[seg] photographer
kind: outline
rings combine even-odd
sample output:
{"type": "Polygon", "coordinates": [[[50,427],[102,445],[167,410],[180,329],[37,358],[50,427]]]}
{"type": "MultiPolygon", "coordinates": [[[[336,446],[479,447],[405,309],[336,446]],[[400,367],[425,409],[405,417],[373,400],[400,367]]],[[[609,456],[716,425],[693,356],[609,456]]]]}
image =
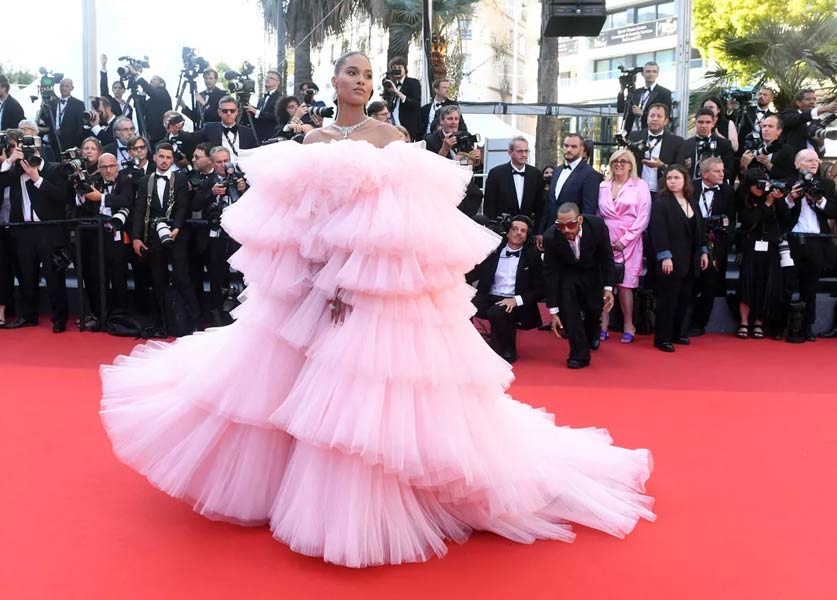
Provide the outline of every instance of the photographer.
{"type": "Polygon", "coordinates": [[[517,136],[510,141],[508,151],[510,162],[494,167],[489,171],[485,185],[483,213],[490,219],[495,219],[501,214],[517,214],[526,216],[534,222],[530,229],[534,230],[534,223],[539,223],[543,212],[542,177],[537,168],[527,163],[529,155],[529,144],[525,137],[517,136]]]}
{"type": "Polygon", "coordinates": [[[115,136],[113,141],[102,148],[104,152],[116,155],[120,170],[125,168],[126,164],[131,158],[128,146],[129,140],[135,136],[135,127],[132,121],[124,116],[116,118],[113,124],[113,129],[115,136]]]}
{"type": "Polygon", "coordinates": [[[214,173],[204,181],[196,193],[194,208],[203,210],[203,216],[209,223],[208,258],[207,263],[210,285],[209,311],[214,325],[218,326],[227,324],[231,321],[229,315],[222,313],[223,302],[222,289],[229,286],[230,273],[228,260],[240,245],[227,234],[221,226],[221,216],[224,209],[238,200],[248,187],[243,174],[231,164],[229,151],[218,145],[209,152],[214,173]]]}
{"type": "Polygon", "coordinates": [[[156,146],[154,157],[156,170],[139,181],[133,209],[133,227],[132,236],[134,253],[148,261],[152,279],[152,285],[160,316],[169,335],[183,334],[193,331],[199,323],[199,305],[189,277],[188,244],[187,236],[180,235],[190,211],[190,197],[186,173],[173,170],[174,150],[170,143],[162,142],[156,146]],[[174,288],[172,292],[168,291],[169,281],[169,264],[174,288]],[[181,305],[180,299],[185,303],[185,307],[181,305]],[[176,298],[175,291],[181,296],[176,298]]]}
{"type": "Polygon", "coordinates": [[[111,144],[114,140],[114,126],[116,118],[111,106],[110,100],[105,97],[100,98],[95,98],[91,101],[92,109],[85,112],[84,120],[85,124],[84,126],[85,132],[94,136],[104,145],[111,144]]]}
{"type": "Polygon", "coordinates": [[[108,86],[107,63],[108,59],[106,54],[102,54],[100,58],[101,62],[100,81],[100,96],[108,98],[111,102],[111,106],[116,117],[124,116],[130,119],[133,117],[133,109],[124,97],[126,90],[125,86],[121,79],[114,81],[110,89],[112,96],[109,92],[108,86]]]}
{"type": "Polygon", "coordinates": [[[97,172],[98,168],[98,162],[103,150],[101,142],[96,138],[91,136],[85,139],[81,145],[81,150],[83,161],[82,168],[91,176],[97,172]]]}
{"type": "Polygon", "coordinates": [[[4,130],[16,128],[21,120],[25,119],[24,110],[18,101],[10,95],[10,84],[6,75],[0,74],[0,130],[4,130]]]}
{"type": "Polygon", "coordinates": [[[702,108],[697,111],[695,119],[695,136],[687,139],[683,143],[675,161],[684,165],[695,180],[700,179],[700,171],[699,166],[702,160],[711,157],[718,157],[723,161],[725,169],[725,180],[729,183],[733,181],[737,170],[735,166],[735,157],[731,143],[727,140],[718,136],[713,130],[716,119],[712,109],[702,108]]]}
{"type": "Polygon", "coordinates": [[[745,150],[740,161],[742,174],[751,167],[760,168],[765,174],[765,178],[779,180],[792,176],[794,169],[794,152],[791,146],[782,142],[783,123],[778,115],[769,115],[760,121],[760,138],[752,138],[745,143],[745,150]]]}
{"type": "Polygon", "coordinates": [[[816,341],[812,329],[816,314],[816,295],[818,282],[826,263],[826,259],[829,254],[830,241],[826,238],[812,237],[822,233],[830,233],[827,220],[837,218],[837,200],[835,196],[835,182],[829,179],[818,177],[820,161],[816,151],[807,149],[797,153],[795,161],[797,172],[796,176],[786,180],[786,184],[793,186],[785,199],[788,208],[787,227],[791,232],[789,239],[790,249],[798,274],[800,300],[805,303],[805,336],[808,341],[816,341]]]}
{"type": "Polygon", "coordinates": [[[147,130],[146,134],[149,138],[152,145],[164,138],[166,134],[163,119],[165,112],[172,110],[172,101],[164,80],[158,76],[153,76],[149,82],[139,75],[138,69],[129,63],[126,68],[131,75],[136,78],[137,83],[147,95],[147,99],[144,103],[143,108],[147,130]]]}
{"type": "Polygon", "coordinates": [[[735,193],[733,187],[723,182],[725,176],[723,162],[718,158],[713,157],[703,160],[700,165],[701,182],[695,185],[692,198],[699,208],[704,221],[704,246],[708,249],[709,265],[707,269],[700,271],[694,285],[694,300],[691,326],[688,335],[692,337],[703,335],[711,316],[716,295],[725,295],[726,288],[725,284],[730,238],[732,233],[735,208],[735,193]]]}
{"type": "Polygon", "coordinates": [[[182,109],[182,113],[193,122],[195,130],[199,129],[205,122],[216,122],[220,120],[217,110],[220,99],[224,97],[226,93],[223,89],[216,87],[219,75],[215,69],[210,68],[203,71],[203,80],[207,88],[194,97],[197,107],[195,111],[188,107],[181,97],[178,105],[178,109],[182,109]]]}
{"type": "Polygon", "coordinates": [[[280,96],[278,89],[281,81],[280,75],[277,71],[271,70],[266,72],[264,84],[265,88],[265,92],[260,99],[257,106],[253,107],[249,104],[244,105],[243,109],[252,116],[255,127],[255,132],[259,140],[263,141],[271,138],[277,125],[276,116],[276,105],[280,96]]]}
{"type": "Polygon", "coordinates": [[[167,111],[163,117],[163,121],[166,133],[163,141],[167,142],[172,145],[174,152],[175,165],[178,170],[187,168],[191,160],[195,146],[201,141],[201,137],[199,133],[189,132],[183,131],[185,120],[181,114],[175,111],[167,111]]]}
{"type": "MultiPolygon", "coordinates": [[[[207,142],[201,142],[194,149],[192,161],[192,168],[188,175],[188,182],[191,195],[190,203],[191,209],[191,219],[196,220],[204,220],[202,202],[205,206],[206,202],[202,197],[204,184],[215,173],[210,156],[212,146],[207,142]]],[[[205,225],[193,225],[188,252],[190,264],[190,277],[195,288],[195,292],[201,304],[202,315],[208,312],[204,298],[203,288],[204,270],[208,265],[209,228],[205,225]]]]}
{"type": "Polygon", "coordinates": [[[811,89],[803,89],[794,96],[795,107],[782,112],[781,117],[784,127],[784,141],[792,147],[795,153],[805,149],[815,150],[820,157],[824,151],[824,140],[820,138],[814,138],[810,137],[812,126],[817,124],[822,114],[837,113],[837,99],[833,100],[827,104],[817,106],[817,96],[815,91],[811,89]]]}
{"type": "Polygon", "coordinates": [[[765,325],[769,324],[775,330],[769,333],[782,340],[783,293],[782,268],[780,260],[780,244],[788,210],[783,198],[785,194],[784,188],[774,187],[773,182],[764,179],[764,172],[760,169],[750,169],[743,175],[739,191],[741,198],[738,211],[742,238],[736,242],[740,253],[739,277],[737,291],[740,316],[740,323],[736,336],[744,340],[749,337],[760,339],[765,338],[765,325]]]}
{"type": "MultiPolygon", "coordinates": [[[[749,105],[744,108],[744,112],[741,118],[739,136],[739,148],[746,148],[748,143],[752,144],[754,140],[760,139],[761,135],[761,122],[765,117],[776,114],[769,109],[774,99],[774,93],[772,89],[767,87],[761,87],[756,94],[756,106],[749,105]]],[[[732,98],[727,103],[734,102],[732,98]]]]}
{"type": "MultiPolygon", "coordinates": [[[[40,275],[45,275],[52,314],[53,333],[65,332],[68,315],[64,257],[68,240],[64,225],[19,226],[10,231],[14,246],[21,300],[18,320],[7,324],[6,329],[38,325],[38,298],[40,275]]],[[[14,223],[46,222],[64,219],[71,194],[59,164],[44,162],[33,139],[22,136],[19,130],[8,130],[7,135],[7,158],[0,168],[0,189],[9,186],[10,207],[9,222],[14,223]]]]}
{"type": "Polygon", "coordinates": [[[237,163],[240,150],[259,147],[254,132],[248,126],[236,124],[240,111],[236,98],[228,94],[220,100],[218,111],[220,118],[220,122],[213,122],[205,124],[200,133],[198,140],[208,142],[213,146],[224,146],[230,153],[232,162],[237,163]]]}
{"type": "Polygon", "coordinates": [[[292,96],[288,96],[283,98],[276,103],[276,111],[275,118],[277,126],[270,137],[280,137],[292,139],[298,136],[303,136],[314,128],[313,125],[303,123],[303,115],[307,116],[307,107],[300,104],[296,97],[292,96]]]}
{"type": "Polygon", "coordinates": [[[390,122],[390,112],[388,107],[384,102],[378,101],[374,101],[369,104],[367,108],[367,115],[380,122],[390,122]]]}
{"type": "Polygon", "coordinates": [[[715,125],[712,132],[719,137],[727,140],[731,143],[734,153],[738,154],[739,146],[739,135],[734,121],[727,118],[727,113],[725,103],[721,98],[712,96],[705,99],[702,104],[702,108],[707,108],[711,110],[715,116],[715,125]]]}
{"type": "Polygon", "coordinates": [[[50,145],[44,145],[39,135],[39,129],[36,123],[30,120],[24,119],[18,123],[17,128],[21,131],[23,136],[30,136],[34,138],[35,142],[39,149],[41,157],[48,163],[54,162],[58,162],[55,153],[50,145]]]}
{"type": "Polygon", "coordinates": [[[669,165],[674,163],[684,140],[680,136],[670,133],[667,129],[669,121],[669,109],[665,104],[656,103],[649,106],[647,112],[647,127],[630,133],[628,146],[632,151],[637,161],[640,178],[648,185],[652,200],[656,197],[659,180],[664,174],[669,165]]]}
{"type": "Polygon", "coordinates": [[[334,108],[327,108],[325,102],[316,100],[316,95],[319,91],[318,86],[312,82],[303,82],[299,87],[302,99],[302,106],[306,108],[306,112],[302,119],[302,123],[310,125],[314,128],[322,127],[323,122],[323,118],[330,118],[334,116],[334,108]]]}
{"type": "Polygon", "coordinates": [[[48,133],[49,141],[57,155],[64,149],[78,146],[85,137],[82,118],[85,111],[83,102],[71,96],[74,87],[72,79],[64,78],[59,83],[60,97],[55,97],[47,103],[43,104],[40,112],[39,123],[48,133]]]}
{"type": "MultiPolygon", "coordinates": [[[[121,209],[130,209],[133,203],[133,188],[128,180],[119,181],[119,165],[115,156],[104,152],[98,159],[98,175],[92,179],[90,190],[86,193],[81,190],[77,191],[77,203],[80,217],[94,217],[102,215],[104,231],[104,249],[105,279],[104,284],[110,291],[108,305],[111,310],[127,308],[127,281],[128,247],[123,241],[119,226],[115,227],[112,221],[114,214],[121,209]]],[[[93,317],[88,319],[84,324],[86,329],[98,330],[105,317],[100,301],[100,285],[102,285],[99,268],[99,231],[92,229],[81,229],[79,241],[84,266],[83,277],[93,317]]]]}
{"type": "Polygon", "coordinates": [[[645,81],[645,87],[636,89],[633,96],[632,112],[637,117],[641,117],[635,123],[634,129],[640,130],[648,128],[647,117],[648,119],[648,111],[653,104],[662,104],[666,106],[668,114],[671,114],[672,106],[672,95],[670,90],[656,83],[659,73],[659,66],[656,62],[650,61],[643,66],[642,74],[645,81]]]}
{"type": "Polygon", "coordinates": [[[402,57],[395,57],[389,62],[387,74],[383,82],[383,96],[388,105],[393,125],[403,125],[410,134],[411,139],[420,140],[423,134],[420,123],[421,93],[421,85],[418,79],[407,77],[407,60],[402,57]]]}
{"type": "MultiPolygon", "coordinates": [[[[450,80],[446,79],[441,79],[433,81],[433,87],[435,95],[431,102],[421,107],[420,112],[421,117],[420,126],[422,135],[427,135],[433,133],[438,124],[437,113],[442,107],[452,105],[457,105],[457,102],[448,98],[448,94],[451,86],[450,80]]],[[[463,119],[460,116],[460,130],[467,131],[467,127],[463,119]]]]}

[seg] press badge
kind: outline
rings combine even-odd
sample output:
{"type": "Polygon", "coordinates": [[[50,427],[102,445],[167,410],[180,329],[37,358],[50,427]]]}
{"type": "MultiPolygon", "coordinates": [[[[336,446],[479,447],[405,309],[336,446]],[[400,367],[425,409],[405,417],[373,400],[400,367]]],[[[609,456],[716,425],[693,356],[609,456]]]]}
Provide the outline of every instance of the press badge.
{"type": "Polygon", "coordinates": [[[769,243],[768,241],[760,240],[756,240],[755,243],[755,248],[754,248],[756,252],[764,252],[768,251],[769,243]]]}

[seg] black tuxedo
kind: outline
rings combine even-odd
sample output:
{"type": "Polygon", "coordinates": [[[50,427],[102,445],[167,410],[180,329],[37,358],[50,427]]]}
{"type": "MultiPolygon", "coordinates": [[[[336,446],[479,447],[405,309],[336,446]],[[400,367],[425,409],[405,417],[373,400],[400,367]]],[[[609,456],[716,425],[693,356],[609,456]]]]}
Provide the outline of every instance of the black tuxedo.
{"type": "Polygon", "coordinates": [[[141,86],[147,97],[143,106],[143,112],[147,131],[147,135],[151,142],[152,147],[166,135],[165,128],[163,124],[163,117],[166,111],[172,110],[172,100],[168,91],[163,87],[152,87],[143,77],[137,78],[137,83],[141,86]]]}
{"type": "Polygon", "coordinates": [[[783,180],[793,176],[796,171],[795,164],[795,157],[796,153],[790,144],[782,143],[771,153],[771,160],[772,166],[770,170],[766,169],[754,159],[750,163],[748,168],[752,169],[754,168],[761,169],[765,174],[765,179],[778,180],[783,180]]]}
{"type": "Polygon", "coordinates": [[[277,121],[275,113],[276,105],[281,96],[280,92],[278,88],[271,93],[262,96],[259,101],[256,107],[259,112],[258,116],[253,116],[253,122],[255,126],[257,136],[260,143],[271,138],[277,126],[277,121]]]}
{"type": "MultiPolygon", "coordinates": [[[[211,143],[213,147],[222,145],[223,126],[219,121],[205,124],[199,133],[198,140],[211,143]]],[[[258,147],[258,143],[252,129],[244,125],[238,125],[235,134],[230,133],[230,139],[237,139],[239,148],[242,149],[249,149],[258,147]]],[[[235,162],[237,158],[233,152],[232,160],[235,162]]]]}
{"type": "Polygon", "coordinates": [[[704,223],[698,203],[694,198],[689,201],[694,215],[691,219],[687,217],[674,197],[668,194],[660,194],[652,205],[649,227],[652,250],[651,254],[656,263],[648,268],[655,270],[654,281],[657,308],[655,338],[655,343],[669,343],[683,336],[686,325],[685,321],[691,298],[694,279],[700,274],[700,259],[704,241],[704,223]],[[662,261],[669,257],[673,263],[673,272],[667,276],[662,271],[662,261]]]}
{"type": "Polygon", "coordinates": [[[702,211],[709,207],[709,214],[721,220],[706,219],[705,226],[704,246],[709,249],[710,267],[700,272],[694,288],[694,306],[692,321],[694,327],[704,329],[709,321],[714,303],[715,295],[725,295],[725,282],[729,248],[733,233],[733,226],[736,203],[735,192],[732,186],[723,183],[713,194],[704,193],[704,183],[696,182],[692,200],[697,203],[702,211]],[[727,220],[723,221],[725,215],[727,220]]]}
{"type": "Polygon", "coordinates": [[[495,166],[489,171],[485,185],[483,211],[487,218],[493,219],[504,213],[513,216],[520,214],[525,215],[532,219],[533,224],[540,222],[543,211],[543,180],[538,169],[530,165],[525,165],[523,176],[514,174],[511,163],[495,166]],[[518,205],[514,177],[522,177],[524,185],[521,204],[518,205]]]}
{"type": "Polygon", "coordinates": [[[598,337],[601,325],[601,315],[603,308],[603,288],[615,286],[615,270],[608,228],[602,218],[585,214],[581,227],[580,256],[577,260],[569,243],[562,233],[552,226],[544,234],[544,277],[546,289],[546,302],[549,309],[559,308],[559,316],[570,344],[569,359],[589,364],[590,356],[590,342],[598,337]]]}
{"type": "Polygon", "coordinates": [[[18,101],[10,95],[7,95],[5,100],[2,103],[2,118],[0,118],[0,130],[12,129],[16,129],[21,121],[25,119],[24,110],[18,101]]]}
{"type": "Polygon", "coordinates": [[[643,108],[643,113],[640,119],[640,129],[646,129],[648,113],[651,105],[656,104],[665,104],[668,108],[668,115],[671,116],[672,112],[672,94],[670,90],[656,83],[644,105],[642,103],[642,98],[647,88],[645,87],[637,88],[634,92],[632,104],[643,108]]]}
{"type": "MultiPolygon", "coordinates": [[[[795,108],[782,111],[781,116],[783,124],[783,141],[791,146],[795,152],[806,149],[809,141],[811,141],[808,136],[807,129],[813,119],[812,118],[811,110],[801,111],[795,108]]],[[[822,156],[825,147],[815,147],[819,156],[822,156]]]]}
{"type": "Polygon", "coordinates": [[[115,142],[114,125],[117,117],[114,116],[109,123],[104,124],[100,124],[100,128],[98,132],[94,134],[91,128],[85,128],[85,136],[92,136],[97,138],[103,146],[103,147],[112,143],[115,142]]]}
{"type": "MultiPolygon", "coordinates": [[[[738,171],[736,164],[736,158],[731,143],[727,140],[718,136],[714,133],[709,137],[717,142],[717,146],[713,155],[721,159],[724,163],[725,179],[727,183],[731,183],[735,178],[738,171]]],[[[685,165],[687,160],[690,161],[689,172],[692,173],[694,179],[700,179],[700,162],[702,158],[696,154],[697,150],[697,136],[693,136],[683,141],[678,154],[676,158],[676,162],[685,165]]],[[[708,158],[709,154],[702,157],[708,158]]]]}
{"type": "Polygon", "coordinates": [[[209,93],[205,90],[199,94],[207,100],[206,104],[202,108],[199,104],[194,111],[187,107],[182,110],[183,114],[193,121],[195,131],[204,124],[210,122],[220,122],[220,116],[218,113],[218,101],[228,93],[223,90],[216,87],[209,93]]]}
{"type": "Polygon", "coordinates": [[[405,77],[399,88],[402,94],[407,97],[403,102],[398,96],[394,96],[394,99],[388,103],[388,107],[392,116],[395,123],[395,110],[398,106],[398,123],[406,128],[413,140],[421,139],[423,133],[420,122],[421,94],[421,85],[419,80],[409,77],[405,77]]]}
{"type": "Polygon", "coordinates": [[[765,108],[763,116],[759,117],[757,108],[752,106],[747,106],[741,119],[739,126],[739,149],[742,152],[749,135],[755,131],[756,124],[768,116],[777,114],[765,108]]]}
{"type": "MultiPolygon", "coordinates": [[[[659,142],[660,146],[660,152],[659,159],[664,163],[668,165],[674,164],[677,160],[680,149],[684,141],[682,137],[671,133],[664,129],[659,142]]],[[[646,127],[638,131],[634,131],[629,134],[629,141],[634,142],[648,139],[649,132],[646,127]]],[[[638,175],[641,177],[644,165],[641,162],[644,157],[642,154],[635,152],[638,170],[638,175]]],[[[658,177],[662,178],[664,171],[663,169],[658,169],[658,177]]]]}
{"type": "MultiPolygon", "coordinates": [[[[467,187],[462,201],[457,208],[470,217],[474,217],[479,210],[482,203],[483,195],[481,188],[476,182],[475,178],[472,178],[467,187]]],[[[436,132],[424,137],[426,150],[438,154],[442,147],[442,133],[440,129],[436,132]]],[[[450,156],[444,157],[450,159],[450,156]]]]}
{"type": "Polygon", "coordinates": [[[499,263],[503,260],[512,260],[505,256],[507,243],[505,238],[497,249],[478,265],[465,279],[470,283],[478,279],[476,295],[473,300],[478,316],[491,322],[491,346],[500,356],[516,358],[516,329],[532,329],[541,325],[541,318],[537,303],[544,298],[544,285],[540,252],[532,245],[525,245],[521,248],[516,271],[514,295],[520,296],[523,303],[509,312],[495,304],[504,298],[491,293],[499,263]]]}
{"type": "Polygon", "coordinates": [[[557,214],[557,210],[560,205],[567,202],[572,202],[578,205],[583,214],[596,214],[598,206],[599,186],[603,177],[597,172],[585,161],[581,160],[573,169],[569,177],[564,184],[557,199],[555,194],[560,174],[565,167],[559,165],[555,168],[551,182],[546,204],[540,223],[535,230],[542,236],[554,223],[557,214]]]}
{"type": "MultiPolygon", "coordinates": [[[[431,107],[436,103],[435,99],[427,104],[420,107],[420,138],[433,132],[432,129],[432,125],[437,124],[439,120],[438,115],[442,107],[451,105],[458,106],[457,102],[453,100],[447,99],[441,103],[441,107],[437,108],[435,112],[433,121],[430,123],[430,113],[431,107]]],[[[467,127],[464,120],[460,112],[460,118],[459,131],[467,131],[467,127]]]]}
{"type": "MultiPolygon", "coordinates": [[[[21,226],[11,230],[11,236],[14,242],[21,297],[20,317],[27,320],[38,320],[38,299],[39,281],[42,273],[45,277],[54,324],[66,324],[68,312],[65,273],[55,268],[53,258],[54,253],[67,245],[67,234],[64,225],[21,226]]],[[[38,188],[31,180],[25,184],[31,205],[31,209],[41,222],[46,222],[64,219],[72,196],[67,180],[57,163],[44,163],[40,173],[43,180],[38,188]]],[[[25,210],[20,177],[22,173],[16,166],[4,173],[0,173],[0,189],[8,186],[10,190],[10,222],[18,223],[35,219],[25,210]]]]}
{"type": "Polygon", "coordinates": [[[54,99],[43,107],[39,119],[42,124],[49,128],[49,134],[52,146],[56,153],[74,147],[80,147],[85,135],[85,130],[83,126],[82,116],[85,110],[84,104],[76,98],[70,96],[62,108],[59,98],[54,99]],[[61,106],[61,125],[58,125],[57,112],[61,106]],[[53,125],[58,128],[58,134],[53,130],[53,125]],[[60,148],[57,144],[60,139],[60,148]],[[48,109],[49,115],[45,114],[48,109]]]}
{"type": "MultiPolygon", "coordinates": [[[[111,95],[108,83],[107,71],[100,71],[100,96],[108,99],[114,116],[118,117],[123,115],[122,107],[116,98],[111,95]]],[[[126,104],[126,110],[124,116],[131,118],[132,112],[130,106],[126,104]]]]}

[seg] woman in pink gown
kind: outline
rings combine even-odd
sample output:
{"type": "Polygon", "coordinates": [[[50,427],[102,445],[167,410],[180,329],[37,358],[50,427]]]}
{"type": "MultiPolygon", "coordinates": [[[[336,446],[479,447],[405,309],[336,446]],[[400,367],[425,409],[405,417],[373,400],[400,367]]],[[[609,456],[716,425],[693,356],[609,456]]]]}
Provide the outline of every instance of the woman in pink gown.
{"type": "MultiPolygon", "coordinates": [[[[598,212],[607,224],[614,253],[614,261],[624,263],[624,279],[618,286],[618,296],[624,320],[622,343],[632,343],[636,332],[633,320],[633,290],[637,288],[642,270],[643,249],[642,234],[649,222],[651,205],[650,191],[646,183],[638,177],[638,171],[635,158],[632,152],[626,149],[616,150],[610,159],[610,174],[606,180],[601,183],[598,204],[598,212]]],[[[609,312],[603,312],[601,339],[607,339],[609,312]]]]}
{"type": "Polygon", "coordinates": [[[103,368],[102,420],[118,457],[168,494],[186,501],[206,517],[248,525],[269,524],[274,536],[296,551],[350,567],[425,560],[446,553],[446,539],[464,543],[472,530],[487,530],[526,544],[538,539],[573,540],[572,521],[622,537],[642,518],[653,520],[652,499],[642,493],[652,467],[649,451],[615,448],[605,430],[555,427],[552,415],[516,401],[503,393],[513,379],[510,367],[490,349],[470,324],[472,290],[462,276],[499,244],[496,236],[455,209],[471,174],[453,161],[400,142],[396,128],[363,116],[375,82],[367,57],[351,52],[337,60],[333,81],[341,109],[334,125],[310,132],[304,145],[282,143],[258,149],[241,160],[252,187],[242,199],[224,212],[223,227],[243,245],[230,262],[246,276],[247,287],[234,324],[167,343],[150,342],[103,368]]]}

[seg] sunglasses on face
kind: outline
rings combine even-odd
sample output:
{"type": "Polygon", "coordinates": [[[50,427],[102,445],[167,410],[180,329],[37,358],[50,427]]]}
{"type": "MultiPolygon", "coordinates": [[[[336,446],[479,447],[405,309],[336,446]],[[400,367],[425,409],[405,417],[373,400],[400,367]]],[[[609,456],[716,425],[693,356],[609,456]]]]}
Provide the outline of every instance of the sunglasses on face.
{"type": "Polygon", "coordinates": [[[132,150],[146,150],[147,148],[147,146],[143,145],[136,145],[129,149],[132,150]]]}
{"type": "Polygon", "coordinates": [[[624,165],[630,164],[630,161],[625,159],[617,159],[610,162],[611,165],[617,165],[615,164],[624,165]]]}
{"type": "Polygon", "coordinates": [[[561,231],[568,230],[572,230],[576,229],[579,225],[579,221],[577,218],[576,220],[567,222],[566,223],[556,220],[555,224],[557,229],[561,231]]]}
{"type": "Polygon", "coordinates": [[[238,109],[237,108],[235,109],[219,109],[221,113],[228,114],[236,113],[238,109]]]}

